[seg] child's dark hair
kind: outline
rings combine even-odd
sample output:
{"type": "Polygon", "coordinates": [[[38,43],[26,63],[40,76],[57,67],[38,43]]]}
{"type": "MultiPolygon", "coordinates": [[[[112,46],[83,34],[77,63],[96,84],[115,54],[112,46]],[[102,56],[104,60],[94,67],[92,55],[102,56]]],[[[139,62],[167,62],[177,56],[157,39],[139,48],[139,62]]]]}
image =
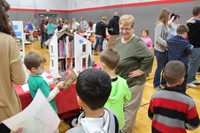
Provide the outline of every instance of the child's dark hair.
{"type": "Polygon", "coordinates": [[[146,28],[145,28],[141,30],[141,34],[144,30],[147,34],[148,37],[149,33],[149,30],[146,28]]]}
{"type": "Polygon", "coordinates": [[[173,12],[170,16],[171,19],[174,15],[174,17],[173,22],[176,18],[180,18],[180,16],[174,13],[173,12]]]}
{"type": "Polygon", "coordinates": [[[78,79],[77,77],[76,90],[77,94],[84,103],[92,110],[96,110],[102,108],[103,108],[104,104],[106,103],[111,91],[111,80],[108,74],[98,69],[87,69],[85,70],[79,74],[78,79]]]}
{"type": "Polygon", "coordinates": [[[177,31],[177,34],[183,34],[189,32],[189,30],[187,26],[188,25],[179,25],[176,31],[177,31]]]}
{"type": "Polygon", "coordinates": [[[30,52],[26,55],[24,59],[24,63],[27,69],[30,70],[34,67],[34,68],[38,68],[41,64],[41,63],[45,63],[46,61],[45,57],[42,55],[33,51],[30,52]]]}
{"type": "Polygon", "coordinates": [[[171,61],[167,63],[164,70],[164,77],[167,83],[171,85],[176,85],[174,84],[178,83],[178,81],[184,77],[186,73],[186,69],[184,64],[182,62],[178,61],[171,61]]]}
{"type": "Polygon", "coordinates": [[[111,48],[103,50],[100,54],[100,58],[101,62],[105,63],[105,64],[108,68],[112,70],[116,68],[118,65],[120,57],[117,51],[111,48]]]}

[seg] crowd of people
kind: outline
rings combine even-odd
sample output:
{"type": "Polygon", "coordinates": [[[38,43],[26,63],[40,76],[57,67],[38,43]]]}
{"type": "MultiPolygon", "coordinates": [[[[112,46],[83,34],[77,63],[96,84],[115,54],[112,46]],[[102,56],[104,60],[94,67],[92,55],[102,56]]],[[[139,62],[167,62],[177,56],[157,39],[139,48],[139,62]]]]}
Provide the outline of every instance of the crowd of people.
{"type": "MultiPolygon", "coordinates": [[[[107,23],[107,17],[103,16],[101,20],[97,22],[95,28],[90,20],[89,24],[82,16],[79,24],[74,17],[71,26],[68,21],[60,18],[57,19],[57,24],[53,24],[51,20],[43,19],[40,25],[41,37],[41,48],[45,47],[43,43],[53,35],[55,29],[83,33],[87,32],[91,35],[95,35],[95,40],[93,52],[97,54],[97,46],[100,45],[100,54],[101,70],[97,69],[87,69],[81,72],[78,76],[76,84],[77,101],[79,105],[83,110],[78,119],[77,126],[65,132],[68,133],[92,133],[96,132],[113,133],[132,133],[133,129],[136,124],[136,117],[142,100],[147,74],[151,72],[155,54],[157,64],[154,76],[153,86],[158,90],[152,95],[147,114],[152,121],[152,133],[163,132],[169,132],[184,133],[188,130],[196,129],[200,124],[198,113],[194,102],[191,97],[186,94],[187,86],[195,88],[200,81],[195,79],[195,75],[200,66],[200,7],[194,7],[192,18],[188,19],[185,24],[179,24],[179,15],[173,13],[168,9],[162,9],[155,23],[155,30],[154,43],[149,36],[149,30],[145,28],[141,30],[141,37],[137,36],[134,32],[136,27],[135,18],[131,15],[120,15],[115,11],[112,19],[107,23]],[[107,47],[103,50],[103,41],[108,38],[107,47]]],[[[1,76],[0,77],[0,88],[2,93],[0,95],[0,132],[9,133],[20,133],[24,130],[20,128],[16,131],[11,131],[2,121],[17,114],[22,110],[19,98],[12,84],[23,84],[25,81],[25,74],[23,69],[19,52],[14,37],[13,31],[9,23],[9,19],[7,13],[10,7],[6,0],[0,0],[0,20],[0,48],[2,56],[1,62],[5,64],[0,67],[1,76]]],[[[30,72],[28,83],[31,95],[34,98],[38,89],[40,88],[57,114],[57,110],[54,98],[63,86],[62,82],[57,83],[56,87],[51,92],[47,82],[40,76],[44,70],[44,64],[46,60],[43,55],[33,52],[29,52],[25,57],[24,62],[27,68],[30,72]]],[[[31,32],[35,29],[29,18],[27,29],[31,32]]],[[[53,78],[51,83],[55,82],[57,78],[53,78]]],[[[59,132],[58,129],[52,132],[59,132]]]]}

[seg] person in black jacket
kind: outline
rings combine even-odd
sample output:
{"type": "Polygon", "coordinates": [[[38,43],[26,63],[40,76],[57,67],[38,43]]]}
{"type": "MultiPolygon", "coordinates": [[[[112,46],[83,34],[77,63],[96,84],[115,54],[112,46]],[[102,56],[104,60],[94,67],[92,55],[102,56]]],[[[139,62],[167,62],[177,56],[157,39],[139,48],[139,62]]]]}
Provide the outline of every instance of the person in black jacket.
{"type": "Polygon", "coordinates": [[[109,48],[113,46],[115,42],[116,38],[120,37],[119,36],[119,19],[118,12],[114,12],[113,17],[109,22],[108,25],[108,31],[110,35],[107,46],[109,48]]]}
{"type": "Polygon", "coordinates": [[[194,23],[187,23],[188,29],[189,27],[188,38],[189,41],[194,47],[191,54],[189,58],[188,73],[187,86],[193,88],[198,87],[195,85],[200,83],[200,80],[196,80],[196,79],[195,75],[198,70],[200,66],[200,6],[196,7],[194,7],[192,12],[193,14],[192,21],[194,21],[194,23]]]}
{"type": "Polygon", "coordinates": [[[96,52],[98,44],[100,44],[100,52],[103,51],[103,42],[105,37],[106,39],[106,23],[107,17],[105,16],[103,16],[101,21],[96,24],[96,27],[95,32],[96,38],[94,39],[96,39],[93,51],[93,54],[96,52]]]}

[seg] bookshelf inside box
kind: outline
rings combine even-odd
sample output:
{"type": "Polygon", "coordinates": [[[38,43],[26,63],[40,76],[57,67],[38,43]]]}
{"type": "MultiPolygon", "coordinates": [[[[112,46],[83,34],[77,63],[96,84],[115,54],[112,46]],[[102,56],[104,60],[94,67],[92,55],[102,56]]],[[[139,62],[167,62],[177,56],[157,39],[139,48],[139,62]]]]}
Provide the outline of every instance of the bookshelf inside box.
{"type": "Polygon", "coordinates": [[[55,31],[55,33],[52,38],[46,41],[45,44],[45,45],[49,45],[50,59],[50,72],[51,74],[56,76],[56,75],[60,74],[60,72],[64,71],[69,68],[74,69],[75,72],[78,73],[91,66],[91,42],[82,36],[76,33],[73,34],[64,30],[59,30],[61,31],[55,31]]]}

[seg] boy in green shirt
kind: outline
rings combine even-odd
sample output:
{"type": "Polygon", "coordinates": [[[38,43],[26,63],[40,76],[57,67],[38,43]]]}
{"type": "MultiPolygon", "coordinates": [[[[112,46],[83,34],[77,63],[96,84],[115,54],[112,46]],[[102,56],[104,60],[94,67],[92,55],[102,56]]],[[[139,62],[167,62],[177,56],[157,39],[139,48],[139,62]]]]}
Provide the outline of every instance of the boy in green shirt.
{"type": "Polygon", "coordinates": [[[120,129],[122,129],[125,123],[124,114],[124,104],[125,104],[130,101],[131,97],[131,93],[125,79],[115,74],[115,69],[116,69],[119,62],[120,57],[117,51],[116,51],[112,49],[106,49],[100,53],[101,69],[107,73],[110,77],[112,81],[112,89],[109,97],[104,107],[107,108],[112,109],[115,113],[119,121],[120,129]]]}
{"type": "Polygon", "coordinates": [[[58,78],[54,78],[50,80],[47,80],[45,81],[42,76],[40,76],[44,71],[44,65],[46,61],[45,57],[42,55],[38,53],[31,51],[25,57],[24,62],[26,67],[30,72],[30,74],[28,80],[28,84],[31,96],[34,98],[36,94],[38,89],[40,89],[47,98],[47,99],[50,103],[55,112],[58,113],[58,111],[56,107],[55,101],[53,100],[55,96],[59,93],[61,88],[63,88],[63,82],[59,82],[52,91],[50,90],[49,85],[53,84],[57,79],[58,78]]]}

